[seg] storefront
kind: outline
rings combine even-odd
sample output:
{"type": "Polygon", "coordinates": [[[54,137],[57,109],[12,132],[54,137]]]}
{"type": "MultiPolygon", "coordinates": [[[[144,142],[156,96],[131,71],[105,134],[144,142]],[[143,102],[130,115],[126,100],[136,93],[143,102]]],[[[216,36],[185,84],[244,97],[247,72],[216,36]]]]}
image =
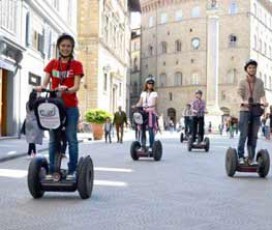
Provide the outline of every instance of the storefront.
{"type": "Polygon", "coordinates": [[[19,116],[20,112],[18,108],[20,108],[19,103],[20,105],[20,63],[22,59],[23,55],[24,48],[20,46],[6,38],[3,35],[0,39],[0,137],[7,137],[12,136],[14,137],[19,136],[20,122],[19,116]]]}

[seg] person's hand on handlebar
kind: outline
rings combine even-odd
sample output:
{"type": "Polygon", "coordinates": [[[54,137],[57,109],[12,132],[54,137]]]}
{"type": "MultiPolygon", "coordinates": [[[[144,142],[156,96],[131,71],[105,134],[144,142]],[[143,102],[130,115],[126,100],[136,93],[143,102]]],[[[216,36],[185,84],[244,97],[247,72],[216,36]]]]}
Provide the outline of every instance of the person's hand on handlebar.
{"type": "Polygon", "coordinates": [[[37,86],[32,89],[35,90],[37,92],[43,92],[41,91],[45,88],[42,86],[37,86]]]}
{"type": "Polygon", "coordinates": [[[64,85],[61,85],[56,89],[61,92],[66,91],[68,91],[68,87],[64,85]]]}

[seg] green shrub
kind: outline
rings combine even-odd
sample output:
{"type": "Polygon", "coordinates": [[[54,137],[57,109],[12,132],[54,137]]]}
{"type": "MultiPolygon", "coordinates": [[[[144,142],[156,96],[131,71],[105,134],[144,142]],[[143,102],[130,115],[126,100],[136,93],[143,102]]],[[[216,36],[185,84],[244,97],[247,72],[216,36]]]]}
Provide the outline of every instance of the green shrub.
{"type": "Polygon", "coordinates": [[[85,118],[87,122],[101,124],[105,123],[105,122],[107,118],[111,118],[113,116],[110,113],[104,110],[100,109],[92,109],[88,110],[85,114],[85,118]]]}

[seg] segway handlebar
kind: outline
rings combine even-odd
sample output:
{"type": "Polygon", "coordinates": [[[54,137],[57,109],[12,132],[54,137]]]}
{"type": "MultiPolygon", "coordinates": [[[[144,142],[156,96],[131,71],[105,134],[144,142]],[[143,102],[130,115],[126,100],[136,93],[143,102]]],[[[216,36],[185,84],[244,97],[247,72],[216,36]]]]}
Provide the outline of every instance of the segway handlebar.
{"type": "Polygon", "coordinates": [[[241,106],[249,107],[250,106],[259,106],[264,107],[266,106],[262,103],[241,103],[241,106]]]}

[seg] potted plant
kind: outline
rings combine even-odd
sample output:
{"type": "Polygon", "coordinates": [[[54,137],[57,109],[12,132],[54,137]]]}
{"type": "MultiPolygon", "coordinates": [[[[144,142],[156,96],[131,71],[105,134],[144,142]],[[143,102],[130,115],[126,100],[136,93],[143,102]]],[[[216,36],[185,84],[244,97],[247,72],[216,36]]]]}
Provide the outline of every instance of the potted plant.
{"type": "Polygon", "coordinates": [[[111,114],[108,112],[104,110],[100,109],[89,109],[85,114],[85,118],[87,122],[91,123],[91,126],[93,134],[94,140],[101,140],[103,136],[103,125],[108,117],[111,117],[111,114]]]}

